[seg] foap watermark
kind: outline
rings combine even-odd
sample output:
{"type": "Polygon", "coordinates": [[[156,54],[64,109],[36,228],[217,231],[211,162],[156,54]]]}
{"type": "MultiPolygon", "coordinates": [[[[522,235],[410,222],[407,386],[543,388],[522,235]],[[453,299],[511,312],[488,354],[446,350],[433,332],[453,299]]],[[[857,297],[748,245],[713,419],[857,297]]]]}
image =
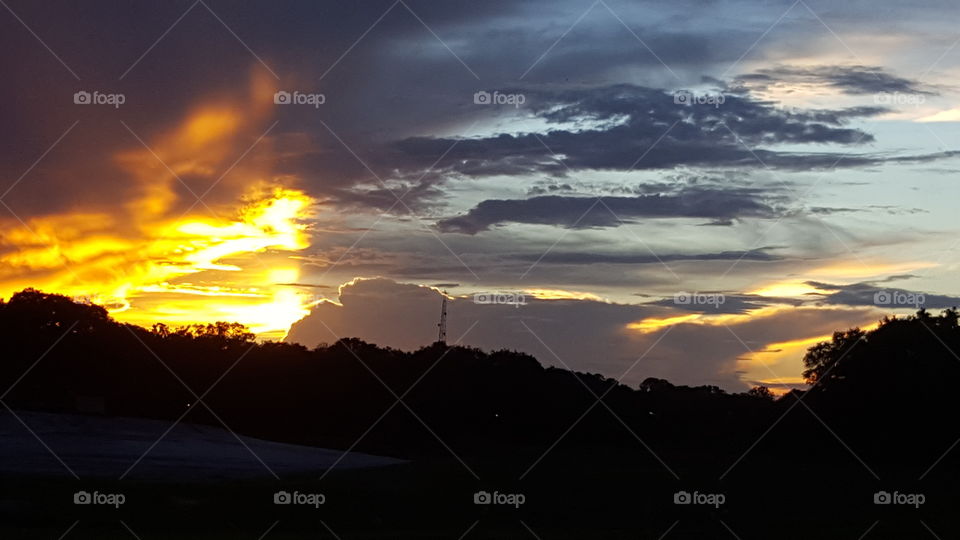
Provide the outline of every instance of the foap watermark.
{"type": "Polygon", "coordinates": [[[278,90],[273,97],[274,104],[281,105],[309,105],[318,108],[326,102],[325,94],[319,93],[305,93],[298,91],[291,92],[283,90],[278,90]]]}
{"type": "Polygon", "coordinates": [[[920,93],[883,92],[874,94],[874,103],[878,105],[899,106],[911,106],[918,107],[927,101],[925,95],[920,93]]]}
{"type": "Polygon", "coordinates": [[[718,508],[726,502],[726,496],[722,493],[703,493],[696,491],[691,493],[686,491],[678,491],[673,494],[674,505],[706,505],[718,508]]]}
{"type": "Polygon", "coordinates": [[[74,492],[73,499],[74,505],[97,505],[112,506],[117,509],[126,502],[126,496],[121,493],[102,493],[98,491],[91,492],[83,491],[74,492]]]}
{"type": "Polygon", "coordinates": [[[520,493],[502,493],[495,491],[492,493],[485,491],[478,491],[473,494],[474,505],[501,505],[512,506],[517,509],[525,503],[526,499],[525,495],[520,493]]]}
{"type": "Polygon", "coordinates": [[[685,292],[681,291],[674,294],[674,305],[701,305],[712,306],[716,308],[725,303],[725,296],[721,293],[715,293],[685,292]]]}
{"type": "Polygon", "coordinates": [[[912,506],[917,509],[926,502],[926,498],[924,494],[920,493],[902,493],[895,491],[892,493],[884,491],[879,491],[873,494],[873,500],[875,505],[899,505],[912,506]]]}
{"type": "Polygon", "coordinates": [[[697,94],[687,91],[676,91],[673,95],[674,104],[687,106],[700,105],[711,105],[716,108],[725,103],[725,95],[721,93],[711,94],[697,94]]]}
{"type": "Polygon", "coordinates": [[[125,94],[119,93],[104,93],[97,91],[90,92],[85,90],[81,90],[73,93],[73,100],[74,104],[83,105],[109,105],[118,108],[126,102],[125,94]]]}
{"type": "Polygon", "coordinates": [[[474,294],[474,304],[488,304],[511,305],[515,307],[526,305],[526,297],[521,293],[478,293],[474,294]]]}
{"type": "Polygon", "coordinates": [[[273,497],[275,505],[299,505],[312,506],[316,508],[326,503],[326,498],[324,494],[320,493],[302,493],[296,490],[292,493],[285,491],[276,491],[273,497]]]}
{"type": "Polygon", "coordinates": [[[881,290],[874,293],[874,304],[878,306],[900,306],[911,307],[918,309],[925,304],[925,295],[922,293],[918,293],[890,290],[881,290]]]}
{"type": "Polygon", "coordinates": [[[474,93],[473,98],[474,104],[481,105],[487,105],[491,104],[500,105],[512,105],[517,108],[526,102],[526,98],[524,94],[520,93],[515,93],[509,94],[496,91],[491,93],[487,91],[481,90],[474,93]]]}

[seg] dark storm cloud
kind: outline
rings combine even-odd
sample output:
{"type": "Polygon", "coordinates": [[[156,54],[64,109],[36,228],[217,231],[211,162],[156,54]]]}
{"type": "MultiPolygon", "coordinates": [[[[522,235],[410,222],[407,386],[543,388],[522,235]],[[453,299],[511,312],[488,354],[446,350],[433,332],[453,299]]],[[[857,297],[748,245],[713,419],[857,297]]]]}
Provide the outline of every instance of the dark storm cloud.
{"type": "Polygon", "coordinates": [[[512,200],[485,200],[461,216],[440,220],[437,225],[440,231],[473,234],[489,229],[495,225],[511,222],[518,223],[556,225],[571,228],[614,227],[635,222],[642,218],[699,218],[722,221],[744,217],[756,217],[767,218],[775,216],[776,212],[771,206],[757,198],[745,197],[741,193],[716,190],[690,190],[680,194],[661,194],[626,197],[609,196],[595,197],[562,196],[552,195],[512,200]]]}
{"type": "Polygon", "coordinates": [[[742,75],[736,78],[736,82],[764,91],[774,85],[807,84],[826,85],[847,94],[857,95],[885,93],[905,93],[935,95],[933,91],[919,81],[901,77],[888,73],[883,67],[858,65],[850,66],[821,65],[800,67],[790,66],[781,66],[761,69],[753,73],[742,75]]]}
{"type": "Polygon", "coordinates": [[[817,114],[824,111],[787,110],[777,107],[771,102],[754,99],[749,96],[723,96],[723,102],[715,104],[695,104],[677,100],[676,93],[665,89],[625,84],[616,84],[598,87],[533,91],[528,104],[536,114],[553,123],[564,123],[579,120],[614,120],[626,117],[626,123],[647,121],[686,120],[705,124],[707,128],[714,128],[722,121],[733,127],[732,119],[739,117],[747,133],[765,134],[773,128],[792,127],[779,139],[771,139],[771,142],[856,142],[844,132],[825,141],[818,139],[798,128],[805,124],[820,122],[837,127],[850,117],[881,114],[882,109],[865,107],[832,111],[832,115],[817,114]]]}
{"type": "MultiPolygon", "coordinates": [[[[279,166],[282,172],[306,178],[324,178],[313,185],[340,205],[383,210],[395,205],[396,197],[410,190],[403,201],[419,211],[444,199],[443,185],[458,177],[522,176],[545,174],[560,177],[572,171],[593,170],[627,171],[635,169],[668,169],[680,166],[804,170],[874,165],[888,158],[864,154],[837,154],[829,152],[782,152],[764,147],[782,144],[858,145],[874,141],[872,134],[845,125],[849,120],[877,116],[886,110],[874,106],[832,110],[786,111],[773,103],[730,94],[720,106],[696,105],[686,106],[675,103],[674,94],[668,90],[625,84],[614,85],[560,89],[528,87],[502,91],[523,93],[528,101],[514,114],[530,114],[556,127],[536,133],[501,134],[485,137],[448,137],[414,136],[391,141],[368,140],[364,143],[336,140],[341,136],[324,129],[312,132],[309,148],[288,152],[279,166]],[[344,150],[343,143],[351,144],[353,152],[344,150]],[[361,182],[374,187],[356,187],[361,182]]],[[[501,114],[495,108],[473,105],[472,95],[464,91],[454,109],[439,98],[429,120],[460,118],[460,124],[501,114]]],[[[569,191],[567,183],[554,186],[533,186],[531,195],[569,191]]],[[[329,125],[329,131],[342,129],[337,125],[329,125]]],[[[935,159],[924,155],[917,159],[935,159]]]]}
{"type": "Polygon", "coordinates": [[[960,307],[960,297],[954,297],[890,287],[882,285],[894,279],[900,279],[908,276],[893,276],[885,280],[874,282],[864,282],[845,285],[840,285],[811,281],[806,283],[816,288],[830,292],[821,298],[824,304],[854,306],[876,306],[880,308],[912,308],[943,309],[960,307]]]}
{"type": "MultiPolygon", "coordinates": [[[[5,36],[0,58],[7,84],[0,85],[0,101],[13,105],[0,111],[4,157],[0,162],[0,176],[5,190],[75,122],[80,121],[5,200],[25,216],[74,206],[128,198],[134,195],[124,172],[112,161],[117,152],[142,149],[136,136],[151,144],[202,103],[216,102],[245,93],[252,69],[263,71],[278,87],[326,93],[332,106],[308,112],[292,107],[275,110],[279,123],[260,145],[276,140],[287,152],[273,164],[278,175],[298,174],[313,194],[322,196],[354,186],[366,173],[357,161],[316,122],[321,118],[357,147],[372,133],[388,133],[398,125],[411,125],[411,117],[398,113],[395,90],[403,97],[420,92],[413,81],[421,70],[433,70],[435,80],[476,81],[430,31],[443,36],[463,55],[466,44],[458,45],[451,32],[468,22],[480,26],[491,17],[511,16],[518,7],[508,0],[439,2],[374,0],[359,3],[328,1],[292,0],[281,5],[265,0],[246,2],[182,0],[158,3],[97,3],[56,0],[41,2],[10,0],[8,9],[0,9],[0,35],[5,36]],[[80,90],[125,94],[126,101],[120,109],[75,106],[71,96],[80,90]],[[407,67],[408,79],[388,87],[375,80],[392,65],[407,67]],[[306,136],[311,144],[292,150],[284,146],[289,135],[306,136]],[[402,47],[403,61],[383,62],[402,47]]],[[[235,161],[270,125],[267,121],[229,157],[235,161]]],[[[194,191],[203,192],[212,180],[184,178],[194,191]]],[[[189,204],[194,197],[184,189],[180,196],[189,204]]],[[[410,201],[427,196],[414,192],[410,201]]],[[[214,190],[210,199],[216,198],[223,190],[214,190]]]]}
{"type": "MultiPolygon", "coordinates": [[[[873,136],[859,129],[844,126],[850,119],[876,116],[885,110],[870,106],[836,110],[786,111],[772,103],[726,94],[724,103],[717,106],[676,104],[673,93],[661,89],[619,84],[602,87],[561,90],[527,90],[526,95],[531,114],[559,127],[542,133],[502,134],[490,137],[461,139],[426,137],[410,137],[395,144],[406,164],[426,163],[448,152],[437,168],[447,173],[468,176],[550,174],[561,175],[570,170],[601,170],[666,169],[679,166],[761,168],[766,167],[796,170],[862,166],[884,162],[887,158],[865,154],[845,154],[779,151],[761,147],[783,144],[853,145],[873,142],[873,136]],[[585,123],[595,126],[591,128],[567,127],[585,123]]],[[[927,155],[912,159],[929,159],[927,155]]]]}
{"type": "MultiPolygon", "coordinates": [[[[871,142],[872,135],[844,125],[847,120],[876,116],[876,107],[790,113],[743,95],[728,94],[721,108],[675,106],[668,86],[697,81],[714,66],[734,63],[756,39],[753,29],[732,24],[722,29],[661,24],[703,12],[697,1],[672,7],[609,1],[617,17],[600,4],[567,35],[563,32],[589,7],[576,2],[449,1],[445,2],[376,0],[360,3],[297,1],[283,3],[209,1],[202,5],[188,0],[151,5],[128,3],[90,6],[64,1],[39,2],[11,1],[10,6],[70,68],[66,70],[34,36],[7,12],[0,21],[8,44],[0,52],[7,77],[18,84],[0,85],[0,99],[13,105],[0,113],[6,127],[0,138],[12,159],[0,161],[0,175],[15,180],[77,118],[82,122],[28,177],[33,190],[15,190],[9,195],[26,213],[79,201],[115,198],[127,184],[109,155],[139,145],[120,119],[146,141],[181,119],[197,102],[245,86],[251,67],[274,71],[282,88],[325,92],[329,106],[310,111],[289,107],[275,111],[280,122],[269,136],[283,151],[272,166],[276,175],[295,177],[313,194],[348,207],[386,209],[396,202],[366,166],[398,193],[414,188],[403,200],[417,212],[444,200],[443,184],[455,176],[519,175],[537,172],[559,175],[568,170],[616,170],[668,168],[679,166],[759,167],[758,157],[771,167],[793,170],[872,165],[885,159],[870,155],[847,155],[780,152],[759,146],[792,143],[854,144],[871,142]],[[526,111],[557,125],[554,131],[465,139],[431,172],[428,167],[457,141],[455,137],[428,137],[429,133],[455,133],[477,119],[490,119],[493,109],[474,106],[469,99],[479,87],[504,89],[529,69],[526,111]],[[74,107],[69,97],[80,88],[125,92],[128,103],[119,111],[74,107]],[[643,79],[656,88],[614,84],[626,70],[658,70],[664,77],[643,79]],[[578,119],[607,124],[576,130],[565,124],[578,119]],[[639,164],[634,162],[677,121],[670,133],[639,164]],[[553,84],[579,85],[591,80],[592,88],[555,88],[553,84]],[[561,163],[537,139],[567,158],[561,163]],[[679,79],[666,72],[661,60],[681,74],[679,79]],[[632,34],[642,35],[655,57],[632,34]]],[[[830,77],[846,89],[918,89],[916,84],[873,67],[829,67],[791,75],[830,77]]],[[[918,162],[944,156],[915,156],[918,162]]],[[[207,186],[188,180],[198,192],[207,186]]]]}
{"type": "Polygon", "coordinates": [[[421,180],[414,183],[397,182],[389,184],[374,180],[378,187],[366,188],[344,188],[331,192],[330,196],[335,199],[339,208],[374,209],[378,211],[392,210],[397,215],[408,215],[412,212],[419,214],[428,212],[432,206],[446,194],[440,187],[429,181],[421,180]]]}

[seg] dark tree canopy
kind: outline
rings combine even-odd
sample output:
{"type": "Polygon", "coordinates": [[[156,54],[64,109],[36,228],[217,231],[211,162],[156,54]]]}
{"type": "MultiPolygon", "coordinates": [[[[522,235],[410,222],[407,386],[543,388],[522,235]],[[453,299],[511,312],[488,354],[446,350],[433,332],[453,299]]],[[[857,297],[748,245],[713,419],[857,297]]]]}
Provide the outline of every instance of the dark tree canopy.
{"type": "MultiPolygon", "coordinates": [[[[504,350],[491,352],[435,343],[415,351],[400,351],[349,337],[311,349],[295,344],[256,341],[250,330],[236,323],[218,322],[173,328],[158,323],[150,329],[114,322],[102,307],[28,289],[0,304],[0,341],[6,345],[0,367],[0,384],[13,387],[4,401],[16,407],[73,412],[78,396],[98,396],[110,415],[176,419],[187,412],[186,421],[218,424],[217,418],[202,407],[186,408],[211,387],[204,402],[238,432],[270,439],[339,448],[350,447],[370,424],[378,425],[358,443],[358,450],[405,456],[447,452],[434,435],[456,446],[478,452],[500,445],[548,445],[576,425],[563,439],[573,444],[632,445],[638,435],[655,446],[700,445],[704,440],[724,441],[737,453],[800,400],[838,431],[848,430],[847,440],[920,432],[951,434],[935,426],[939,415],[960,415],[953,391],[960,383],[960,330],[955,309],[933,316],[923,310],[912,317],[884,319],[874,331],[852,329],[835,333],[830,341],[812,346],[803,359],[809,390],[794,390],[779,399],[764,385],[734,395],[714,386],[687,387],[650,377],[634,389],[602,375],[545,367],[530,355],[504,350]],[[436,432],[423,430],[422,419],[436,432]]],[[[780,430],[823,430],[790,414],[780,430]]],[[[765,440],[785,451],[799,451],[791,439],[772,436],[765,440]]]]}

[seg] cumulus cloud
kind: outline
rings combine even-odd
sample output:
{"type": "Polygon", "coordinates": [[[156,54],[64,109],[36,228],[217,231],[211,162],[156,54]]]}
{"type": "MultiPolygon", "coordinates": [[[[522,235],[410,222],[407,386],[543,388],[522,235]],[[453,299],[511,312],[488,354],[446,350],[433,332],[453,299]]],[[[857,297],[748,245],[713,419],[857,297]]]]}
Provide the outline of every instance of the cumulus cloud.
{"type": "MultiPolygon", "coordinates": [[[[688,313],[653,304],[622,304],[593,300],[540,300],[528,293],[522,305],[477,304],[470,293],[448,300],[448,342],[493,349],[507,348],[533,354],[544,364],[618,377],[634,386],[649,376],[666,378],[679,384],[712,384],[736,391],[747,389],[743,370],[756,371],[758,365],[743,365],[742,357],[749,352],[744,343],[758,351],[771,343],[825,334],[848,325],[850,320],[869,320],[871,311],[842,309],[768,308],[752,316],[743,308],[737,318],[729,320],[708,318],[640,332],[629,325],[651,318],[660,319],[688,313]],[[731,336],[732,329],[743,343],[731,336]]],[[[331,343],[342,337],[357,337],[384,346],[413,350],[436,340],[441,298],[436,289],[379,278],[356,280],[341,286],[337,303],[327,302],[317,305],[309,316],[294,324],[286,340],[313,346],[322,342],[331,343]]],[[[783,374],[793,376],[800,371],[798,358],[783,374]]],[[[723,316],[704,311],[707,316],[723,316]]]]}

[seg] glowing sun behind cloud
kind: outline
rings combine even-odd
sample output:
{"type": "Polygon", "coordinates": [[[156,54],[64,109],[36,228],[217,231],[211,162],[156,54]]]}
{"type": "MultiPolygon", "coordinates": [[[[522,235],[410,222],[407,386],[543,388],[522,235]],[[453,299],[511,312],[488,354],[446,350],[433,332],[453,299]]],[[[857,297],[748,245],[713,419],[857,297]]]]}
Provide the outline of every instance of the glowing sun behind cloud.
{"type": "Polygon", "coordinates": [[[109,208],[90,208],[7,221],[0,234],[0,295],[6,297],[26,287],[83,298],[105,306],[119,320],[147,326],[159,321],[171,325],[224,321],[244,323],[261,337],[282,338],[291,324],[307,314],[313,299],[290,285],[299,279],[299,265],[289,256],[308,247],[308,224],[315,201],[297,188],[274,181],[268,171],[258,169],[255,151],[245,158],[252,164],[236,166],[254,145],[261,154],[270,152],[269,141],[257,139],[269,110],[271,88],[255,75],[251,87],[249,104],[223,100],[196,108],[177,126],[149,142],[138,139],[139,145],[115,154],[114,159],[128,174],[136,195],[109,208]],[[207,184],[205,193],[217,187],[216,202],[195,201],[198,194],[187,186],[184,177],[207,184]],[[184,187],[192,196],[184,197],[184,187]]]}

